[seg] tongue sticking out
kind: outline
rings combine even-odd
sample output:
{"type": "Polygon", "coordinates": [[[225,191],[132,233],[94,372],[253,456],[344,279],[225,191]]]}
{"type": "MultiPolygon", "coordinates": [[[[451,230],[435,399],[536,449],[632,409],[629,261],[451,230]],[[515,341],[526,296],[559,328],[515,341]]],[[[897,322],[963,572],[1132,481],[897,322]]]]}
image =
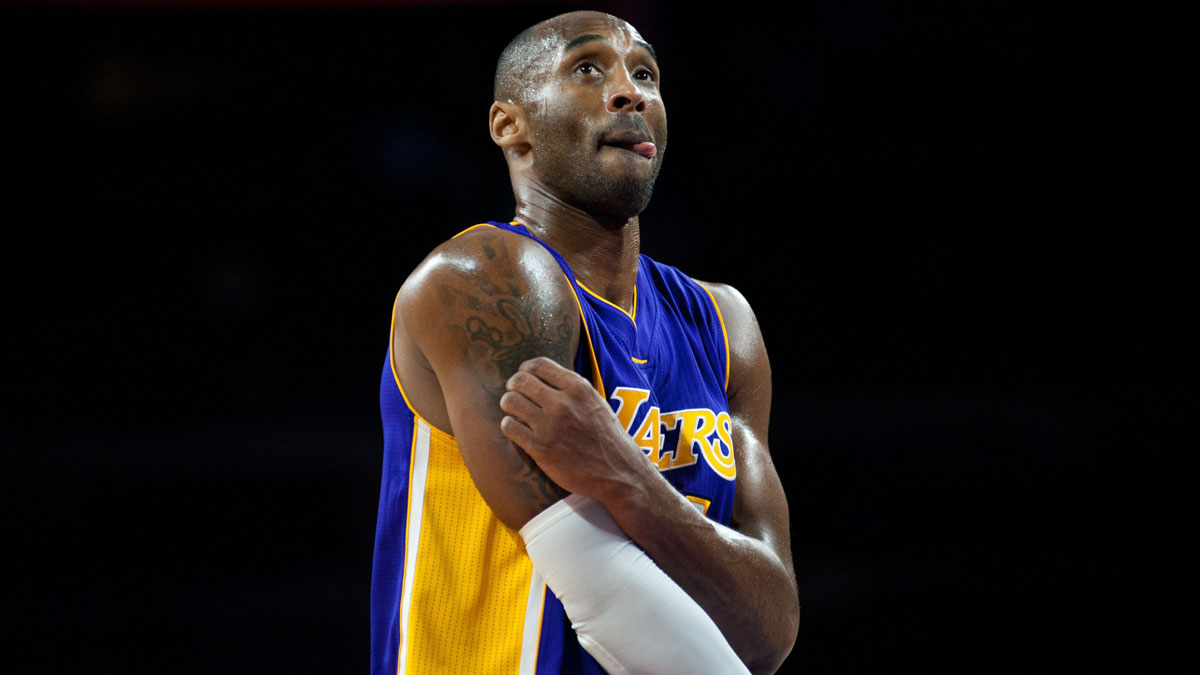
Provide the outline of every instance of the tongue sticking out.
{"type": "Polygon", "coordinates": [[[655,144],[651,142],[642,142],[631,145],[629,149],[636,153],[648,158],[653,158],[657,153],[657,148],[655,144]]]}

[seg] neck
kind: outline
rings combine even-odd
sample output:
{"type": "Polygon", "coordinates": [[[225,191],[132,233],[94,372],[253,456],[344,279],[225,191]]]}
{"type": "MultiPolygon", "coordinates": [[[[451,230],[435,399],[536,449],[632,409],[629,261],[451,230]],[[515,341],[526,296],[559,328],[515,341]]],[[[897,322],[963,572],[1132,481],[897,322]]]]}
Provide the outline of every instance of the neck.
{"type": "Polygon", "coordinates": [[[587,213],[562,201],[539,186],[526,185],[514,190],[516,198],[516,219],[525,224],[529,231],[561,254],[567,261],[578,280],[592,291],[628,312],[632,311],[640,248],[639,217],[621,218],[606,218],[587,213]]]}

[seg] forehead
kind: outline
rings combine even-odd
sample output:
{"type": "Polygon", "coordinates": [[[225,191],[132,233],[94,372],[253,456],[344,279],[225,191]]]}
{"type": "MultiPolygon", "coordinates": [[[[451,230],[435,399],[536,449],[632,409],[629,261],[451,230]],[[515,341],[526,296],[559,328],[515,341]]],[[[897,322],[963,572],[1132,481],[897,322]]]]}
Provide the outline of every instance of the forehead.
{"type": "Polygon", "coordinates": [[[545,27],[547,37],[551,38],[554,48],[549,55],[553,57],[560,57],[576,48],[586,44],[606,42],[622,51],[642,47],[653,54],[653,50],[636,29],[629,23],[616,17],[604,14],[591,12],[583,12],[560,17],[551,21],[545,27]]]}

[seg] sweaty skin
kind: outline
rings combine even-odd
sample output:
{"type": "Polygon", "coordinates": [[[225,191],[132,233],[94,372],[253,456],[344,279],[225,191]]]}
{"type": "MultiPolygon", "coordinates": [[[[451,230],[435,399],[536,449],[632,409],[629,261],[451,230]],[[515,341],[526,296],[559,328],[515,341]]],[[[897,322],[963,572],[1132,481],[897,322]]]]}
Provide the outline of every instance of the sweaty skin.
{"type": "MultiPolygon", "coordinates": [[[[767,446],[771,391],[769,362],[756,319],[746,300],[732,287],[707,283],[725,320],[730,350],[729,400],[738,485],[730,528],[706,519],[656,471],[591,384],[569,369],[580,344],[580,315],[571,286],[548,252],[526,237],[482,226],[440,245],[422,262],[405,283],[396,298],[393,352],[396,370],[413,407],[427,422],[455,436],[467,467],[482,496],[503,523],[515,530],[570,491],[602,502],[621,528],[712,617],[732,647],[753,672],[773,672],[790,652],[798,631],[799,605],[791,558],[787,503],[767,446]]],[[[631,309],[639,255],[639,214],[645,206],[666,150],[666,113],[658,88],[659,72],[652,51],[632,26],[606,14],[576,11],[542,24],[524,71],[539,74],[527,88],[493,104],[488,119],[493,140],[505,152],[516,199],[516,219],[566,258],[581,283],[626,310],[631,309]]]]}

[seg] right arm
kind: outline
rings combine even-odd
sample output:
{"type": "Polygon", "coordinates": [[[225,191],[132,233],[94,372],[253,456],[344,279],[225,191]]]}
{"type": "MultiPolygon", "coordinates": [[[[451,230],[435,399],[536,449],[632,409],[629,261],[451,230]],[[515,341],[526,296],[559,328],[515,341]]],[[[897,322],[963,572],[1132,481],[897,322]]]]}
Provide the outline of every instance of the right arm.
{"type": "Polygon", "coordinates": [[[549,253],[534,241],[492,227],[478,227],[439,246],[409,277],[397,297],[393,358],[411,404],[424,419],[456,437],[465,464],[480,494],[503,523],[516,530],[566,494],[543,475],[534,462],[500,432],[500,401],[506,382],[524,360],[543,355],[570,369],[579,342],[580,316],[569,282],[549,253]]]}

